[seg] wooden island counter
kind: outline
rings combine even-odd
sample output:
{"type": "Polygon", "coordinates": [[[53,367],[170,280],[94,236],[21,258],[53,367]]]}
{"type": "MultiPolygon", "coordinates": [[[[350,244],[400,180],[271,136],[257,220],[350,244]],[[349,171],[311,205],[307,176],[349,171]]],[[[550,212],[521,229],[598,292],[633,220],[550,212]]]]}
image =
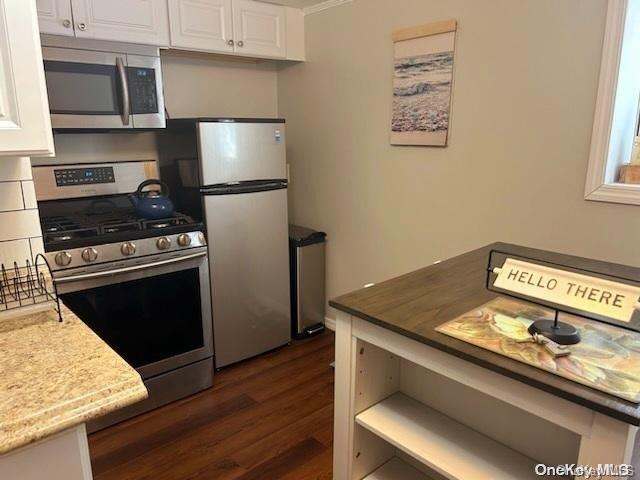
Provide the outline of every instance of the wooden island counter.
{"type": "Polygon", "coordinates": [[[540,478],[535,469],[570,464],[596,467],[600,464],[629,464],[640,419],[640,409],[638,405],[435,331],[437,327],[499,296],[485,287],[489,252],[496,250],[541,261],[628,278],[640,282],[640,269],[501,243],[496,243],[411,273],[335,298],[328,303],[337,309],[334,456],[334,479],[341,480],[366,478],[370,480],[439,478],[485,480],[540,478]]]}

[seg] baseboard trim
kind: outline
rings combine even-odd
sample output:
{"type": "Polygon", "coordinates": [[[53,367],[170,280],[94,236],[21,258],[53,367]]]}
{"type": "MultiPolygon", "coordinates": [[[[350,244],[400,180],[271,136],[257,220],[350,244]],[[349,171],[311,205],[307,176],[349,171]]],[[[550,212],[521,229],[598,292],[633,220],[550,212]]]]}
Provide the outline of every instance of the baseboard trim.
{"type": "Polygon", "coordinates": [[[308,15],[320,12],[346,3],[349,3],[354,0],[326,0],[326,1],[306,7],[302,9],[304,15],[308,15]]]}
{"type": "Polygon", "coordinates": [[[336,320],[332,318],[326,317],[325,318],[325,326],[328,330],[335,331],[336,327],[336,320]]]}

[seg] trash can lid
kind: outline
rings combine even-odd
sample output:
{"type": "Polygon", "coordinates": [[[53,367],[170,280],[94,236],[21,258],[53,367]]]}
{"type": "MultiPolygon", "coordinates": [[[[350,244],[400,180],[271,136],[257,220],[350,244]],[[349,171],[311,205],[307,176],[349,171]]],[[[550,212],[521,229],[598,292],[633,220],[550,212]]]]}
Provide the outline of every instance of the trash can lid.
{"type": "Polygon", "coordinates": [[[289,240],[297,247],[315,244],[324,242],[326,238],[326,233],[324,232],[318,231],[305,227],[297,225],[289,224],[289,240]]]}

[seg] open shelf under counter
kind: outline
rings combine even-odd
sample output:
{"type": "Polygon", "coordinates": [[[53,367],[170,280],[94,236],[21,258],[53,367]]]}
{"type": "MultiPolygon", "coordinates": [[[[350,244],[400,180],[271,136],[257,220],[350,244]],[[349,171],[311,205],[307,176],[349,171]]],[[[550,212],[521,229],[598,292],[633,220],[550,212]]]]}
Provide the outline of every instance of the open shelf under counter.
{"type": "Polygon", "coordinates": [[[431,480],[433,479],[397,457],[393,457],[393,458],[381,466],[362,480],[431,480]]]}
{"type": "MultiPolygon", "coordinates": [[[[440,474],[450,479],[463,480],[523,480],[540,478],[535,474],[534,467],[538,462],[488,437],[401,393],[397,393],[361,412],[356,417],[356,423],[360,425],[440,474]]],[[[395,476],[378,478],[404,478],[395,476]]],[[[425,476],[416,478],[429,478],[425,476]]]]}

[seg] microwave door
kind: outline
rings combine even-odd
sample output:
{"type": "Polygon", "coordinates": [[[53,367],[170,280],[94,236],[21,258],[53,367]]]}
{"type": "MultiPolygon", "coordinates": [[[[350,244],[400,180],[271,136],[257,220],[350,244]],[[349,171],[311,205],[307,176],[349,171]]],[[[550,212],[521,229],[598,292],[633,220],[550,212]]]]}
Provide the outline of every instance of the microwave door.
{"type": "Polygon", "coordinates": [[[74,50],[46,47],[43,50],[45,73],[53,129],[86,129],[103,128],[124,129],[133,127],[127,69],[127,56],[123,54],[74,50]]]}
{"type": "Polygon", "coordinates": [[[130,94],[131,109],[134,128],[165,128],[165,112],[160,61],[158,57],[132,55],[128,54],[127,59],[128,83],[130,94]]]}

